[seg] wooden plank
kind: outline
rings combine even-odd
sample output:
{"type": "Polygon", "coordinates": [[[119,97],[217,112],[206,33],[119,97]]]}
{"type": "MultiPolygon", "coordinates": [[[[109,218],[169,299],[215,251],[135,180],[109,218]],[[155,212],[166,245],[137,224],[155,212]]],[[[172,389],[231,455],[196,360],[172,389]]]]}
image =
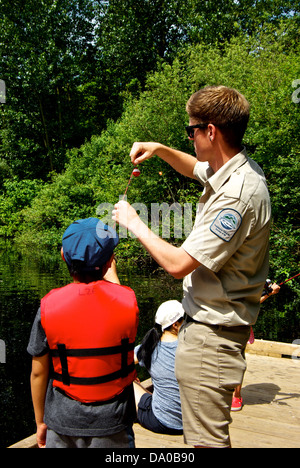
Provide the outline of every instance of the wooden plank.
{"type": "Polygon", "coordinates": [[[233,448],[300,448],[300,391],[299,387],[300,377],[300,361],[292,359],[282,359],[248,354],[246,358],[248,366],[243,384],[242,393],[244,404],[242,411],[232,414],[233,421],[230,430],[233,448]]]}
{"type": "Polygon", "coordinates": [[[270,341],[262,340],[255,340],[253,344],[247,344],[246,352],[250,354],[264,355],[274,357],[291,356],[300,357],[300,345],[286,343],[282,343],[270,341]]]}
{"type": "Polygon", "coordinates": [[[8,447],[9,448],[38,448],[36,438],[36,434],[34,434],[25,439],[22,440],[8,447]]]}
{"type": "MultiPolygon", "coordinates": [[[[242,411],[232,414],[233,421],[230,427],[230,431],[233,448],[300,448],[300,359],[281,359],[247,353],[246,358],[248,366],[243,384],[242,393],[244,404],[242,411]]],[[[136,437],[136,448],[192,448],[184,444],[183,436],[172,436],[155,434],[142,428],[139,424],[134,424],[134,430],[136,437]]],[[[11,446],[10,448],[31,448],[36,447],[35,434],[27,439],[11,446]]],[[[286,347],[281,346],[275,349],[283,350],[286,355],[286,347]]],[[[289,348],[290,352],[294,352],[294,348],[289,348]]],[[[270,349],[268,341],[266,348],[270,349]]],[[[146,386],[152,383],[147,381],[146,386]]]]}
{"type": "MultiPolygon", "coordinates": [[[[247,361],[248,367],[243,384],[242,393],[244,404],[242,411],[232,414],[233,421],[230,427],[230,431],[233,448],[300,448],[300,391],[299,387],[300,377],[300,361],[291,359],[283,359],[247,354],[247,361]]],[[[189,447],[183,444],[183,438],[178,436],[171,441],[170,436],[155,435],[136,424],[134,428],[136,435],[136,444],[138,448],[189,447]]]]}
{"type": "Polygon", "coordinates": [[[142,427],[138,424],[134,424],[134,430],[136,441],[136,448],[183,448],[187,449],[192,447],[185,444],[183,440],[183,436],[173,436],[161,434],[157,434],[150,431],[142,427]]]}

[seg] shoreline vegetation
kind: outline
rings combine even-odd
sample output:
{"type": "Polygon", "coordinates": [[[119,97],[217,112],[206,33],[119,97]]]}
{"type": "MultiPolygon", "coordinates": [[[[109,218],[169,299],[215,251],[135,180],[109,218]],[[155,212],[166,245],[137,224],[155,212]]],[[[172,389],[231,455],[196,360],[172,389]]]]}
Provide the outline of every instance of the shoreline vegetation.
{"type": "MultiPolygon", "coordinates": [[[[273,216],[270,244],[270,279],[279,283],[299,272],[299,240],[300,94],[299,3],[294,1],[257,1],[255,8],[247,0],[229,0],[213,6],[199,1],[142,1],[138,12],[134,1],[82,2],[78,11],[78,1],[44,2],[38,7],[32,0],[13,12],[7,0],[2,5],[0,79],[6,83],[6,100],[0,106],[0,246],[2,251],[9,247],[21,252],[46,252],[51,256],[59,251],[62,234],[68,225],[76,219],[97,215],[99,205],[116,203],[123,194],[133,168],[128,155],[134,141],[157,141],[190,153],[194,151],[185,134],[187,119],[185,104],[191,93],[206,85],[221,84],[236,88],[244,94],[251,104],[251,117],[244,141],[249,155],[264,169],[270,192],[273,216]],[[145,28],[151,19],[153,28],[145,28]]],[[[151,214],[151,203],[189,205],[195,210],[200,194],[199,184],[182,177],[156,157],[141,166],[141,176],[134,180],[128,191],[128,202],[143,204],[151,214]]],[[[277,296],[269,300],[262,308],[262,322],[270,340],[274,338],[284,319],[288,323],[294,340],[300,338],[300,287],[298,279],[287,284],[277,296]]],[[[156,271],[157,267],[135,239],[124,235],[118,248],[118,258],[121,266],[137,265],[146,271],[156,271]]],[[[180,245],[185,238],[176,234],[174,218],[171,213],[169,241],[180,245]]],[[[160,219],[160,235],[164,227],[160,219]]]]}

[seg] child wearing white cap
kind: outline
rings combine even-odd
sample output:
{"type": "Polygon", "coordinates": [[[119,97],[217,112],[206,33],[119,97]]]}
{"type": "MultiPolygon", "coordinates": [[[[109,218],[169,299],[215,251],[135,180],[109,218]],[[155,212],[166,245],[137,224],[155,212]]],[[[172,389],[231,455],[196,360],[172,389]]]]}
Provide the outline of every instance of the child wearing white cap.
{"type": "Polygon", "coordinates": [[[182,421],[179,389],[174,370],[175,359],[175,355],[177,347],[177,336],[183,320],[184,311],[180,302],[175,300],[171,300],[161,304],[157,311],[155,318],[155,324],[153,328],[147,332],[140,345],[135,348],[135,362],[141,366],[146,368],[151,376],[154,390],[152,394],[145,389],[138,383],[134,381],[134,386],[137,410],[137,419],[140,424],[150,430],[157,433],[174,434],[182,434],[182,421]]]}

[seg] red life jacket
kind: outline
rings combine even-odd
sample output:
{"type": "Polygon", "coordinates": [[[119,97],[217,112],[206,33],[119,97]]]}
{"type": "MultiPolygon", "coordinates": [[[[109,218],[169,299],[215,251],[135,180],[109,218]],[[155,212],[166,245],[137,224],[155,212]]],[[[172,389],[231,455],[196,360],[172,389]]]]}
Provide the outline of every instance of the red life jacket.
{"type": "Polygon", "coordinates": [[[71,398],[87,403],[108,400],[121,393],[136,377],[134,362],[134,344],[138,323],[138,308],[134,292],[130,288],[105,281],[99,281],[88,284],[80,283],[73,283],[61,288],[50,291],[41,301],[41,322],[47,337],[54,368],[53,379],[53,386],[61,389],[71,398]]]}

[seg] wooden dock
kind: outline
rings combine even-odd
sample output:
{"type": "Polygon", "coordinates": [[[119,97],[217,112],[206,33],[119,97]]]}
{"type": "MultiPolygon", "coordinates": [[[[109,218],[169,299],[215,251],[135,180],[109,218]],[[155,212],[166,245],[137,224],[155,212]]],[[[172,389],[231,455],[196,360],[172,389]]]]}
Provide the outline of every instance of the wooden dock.
{"type": "MultiPolygon", "coordinates": [[[[247,362],[248,366],[243,385],[242,393],[244,404],[242,411],[231,414],[233,421],[230,427],[231,440],[233,448],[300,448],[300,346],[256,340],[254,344],[247,347],[247,362]],[[282,359],[283,355],[288,357],[282,359]]],[[[183,436],[167,436],[153,433],[143,428],[139,424],[135,424],[136,448],[167,448],[171,449],[182,448],[191,448],[183,443],[183,436]]],[[[34,448],[35,438],[31,437],[11,446],[10,448],[34,448]]]]}
{"type": "MultiPolygon", "coordinates": [[[[233,448],[300,448],[300,352],[295,345],[280,346],[278,343],[257,341],[255,345],[248,346],[247,361],[247,369],[243,385],[242,394],[244,405],[242,411],[232,413],[232,423],[230,427],[231,442],[233,448]],[[284,358],[278,356],[291,354],[295,353],[294,360],[291,356],[284,358]],[[261,354],[252,354],[256,352],[261,354]]],[[[136,444],[137,448],[164,448],[187,447],[183,442],[183,436],[167,436],[154,434],[135,424],[136,444]]]]}

